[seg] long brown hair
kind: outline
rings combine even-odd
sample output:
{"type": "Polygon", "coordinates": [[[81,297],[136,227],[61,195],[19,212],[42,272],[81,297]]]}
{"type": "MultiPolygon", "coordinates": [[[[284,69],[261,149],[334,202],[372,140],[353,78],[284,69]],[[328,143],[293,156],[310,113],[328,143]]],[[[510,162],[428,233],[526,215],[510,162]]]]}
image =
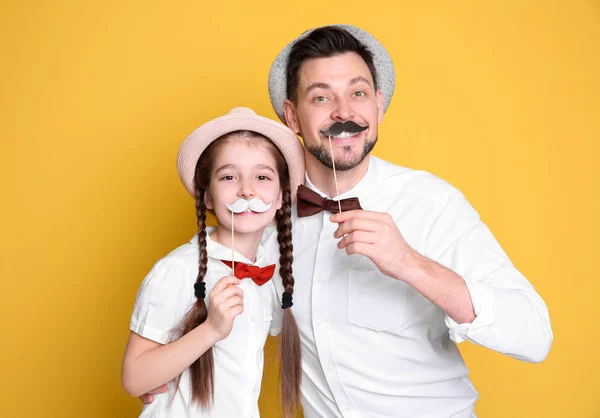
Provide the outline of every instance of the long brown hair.
{"type": "MultiPolygon", "coordinates": [[[[196,283],[202,284],[206,275],[208,258],[206,247],[207,239],[205,194],[210,184],[215,156],[221,147],[238,140],[247,140],[254,145],[264,146],[276,161],[282,195],[282,206],[276,213],[276,217],[280,255],[280,274],[287,300],[284,306],[291,306],[291,297],[293,293],[294,279],[292,273],[293,252],[291,218],[291,195],[289,175],[285,159],[277,147],[265,137],[253,131],[236,131],[219,138],[209,145],[201,155],[197,163],[194,178],[199,251],[199,268],[196,283]]],[[[297,325],[291,310],[286,308],[283,315],[283,325],[280,337],[280,385],[284,418],[293,418],[300,407],[301,357],[300,339],[297,325]]],[[[200,404],[203,408],[208,409],[212,406],[214,399],[214,362],[213,351],[210,347],[206,352],[190,365],[190,383],[193,402],[200,404]]],[[[204,298],[198,297],[196,302],[186,315],[178,331],[179,337],[187,334],[205,321],[207,317],[207,307],[204,298]]],[[[182,375],[177,378],[178,387],[182,375]]]]}

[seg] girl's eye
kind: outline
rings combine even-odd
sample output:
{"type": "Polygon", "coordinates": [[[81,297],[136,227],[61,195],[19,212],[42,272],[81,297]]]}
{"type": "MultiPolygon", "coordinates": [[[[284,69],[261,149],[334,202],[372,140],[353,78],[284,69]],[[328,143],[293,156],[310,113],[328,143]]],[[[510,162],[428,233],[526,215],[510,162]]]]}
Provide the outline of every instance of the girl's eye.
{"type": "Polygon", "coordinates": [[[234,177],[231,175],[226,175],[222,177],[222,181],[223,180],[229,181],[234,180],[234,177]]]}
{"type": "Polygon", "coordinates": [[[267,176],[263,175],[259,175],[258,178],[258,179],[262,181],[266,180],[270,180],[271,179],[267,176]]]}

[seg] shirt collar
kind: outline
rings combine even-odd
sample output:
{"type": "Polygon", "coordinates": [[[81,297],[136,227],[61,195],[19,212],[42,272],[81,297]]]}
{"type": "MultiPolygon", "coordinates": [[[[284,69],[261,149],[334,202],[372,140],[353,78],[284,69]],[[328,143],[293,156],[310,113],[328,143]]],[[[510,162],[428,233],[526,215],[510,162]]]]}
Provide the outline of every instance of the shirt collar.
{"type": "MultiPolygon", "coordinates": [[[[367,171],[365,174],[353,188],[340,195],[339,198],[342,199],[353,197],[357,197],[366,196],[368,192],[373,187],[370,187],[375,180],[376,173],[377,158],[370,155],[366,158],[369,158],[367,171]]],[[[318,189],[310,180],[307,171],[305,175],[306,182],[306,186],[323,197],[330,198],[326,194],[318,189]]],[[[331,173],[331,181],[334,182],[333,170],[331,173]]],[[[333,200],[337,200],[334,196],[333,200]]]]}
{"type": "MultiPolygon", "coordinates": [[[[206,238],[207,244],[206,248],[208,257],[219,260],[231,261],[232,257],[232,249],[221,244],[211,239],[210,235],[215,229],[215,227],[207,227],[206,230],[207,237],[206,238]]],[[[265,257],[263,246],[259,245],[257,249],[256,262],[251,261],[243,255],[235,251],[233,252],[234,262],[242,262],[249,265],[262,265],[265,257]]],[[[190,242],[198,247],[198,236],[196,233],[190,242]]]]}

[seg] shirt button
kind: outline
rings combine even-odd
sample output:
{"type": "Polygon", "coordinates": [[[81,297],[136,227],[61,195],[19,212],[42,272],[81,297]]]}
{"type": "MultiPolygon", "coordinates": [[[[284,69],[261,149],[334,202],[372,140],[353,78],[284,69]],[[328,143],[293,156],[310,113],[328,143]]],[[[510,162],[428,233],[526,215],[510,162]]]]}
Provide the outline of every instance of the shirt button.
{"type": "Polygon", "coordinates": [[[333,370],[333,364],[330,360],[330,362],[328,362],[327,370],[330,372],[334,371],[333,370]]]}
{"type": "Polygon", "coordinates": [[[251,322],[254,322],[255,321],[255,317],[253,316],[251,316],[250,319],[251,322]]]}

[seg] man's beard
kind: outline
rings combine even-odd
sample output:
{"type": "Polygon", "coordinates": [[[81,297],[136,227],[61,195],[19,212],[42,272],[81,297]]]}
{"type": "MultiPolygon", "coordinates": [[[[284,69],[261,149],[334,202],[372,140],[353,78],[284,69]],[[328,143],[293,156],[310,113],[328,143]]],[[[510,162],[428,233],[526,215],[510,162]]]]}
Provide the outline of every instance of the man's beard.
{"type": "MultiPolygon", "coordinates": [[[[350,160],[335,159],[335,167],[337,171],[347,171],[354,168],[364,161],[367,156],[373,149],[378,139],[378,136],[372,141],[365,140],[361,154],[350,160]]],[[[310,146],[305,144],[306,150],[325,166],[333,170],[332,158],[328,147],[322,144],[314,146],[310,146]]],[[[342,149],[344,155],[350,155],[352,148],[351,146],[343,146],[342,149]]]]}

